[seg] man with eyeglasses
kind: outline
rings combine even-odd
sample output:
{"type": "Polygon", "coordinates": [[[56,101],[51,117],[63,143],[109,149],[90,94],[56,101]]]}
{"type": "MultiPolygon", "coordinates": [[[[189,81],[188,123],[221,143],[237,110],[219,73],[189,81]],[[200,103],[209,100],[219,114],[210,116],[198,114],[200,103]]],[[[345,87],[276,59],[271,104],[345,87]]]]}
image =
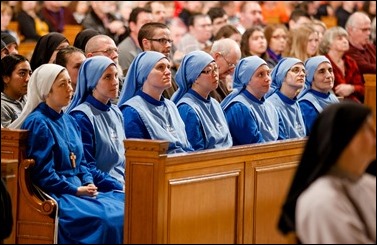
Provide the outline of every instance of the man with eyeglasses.
{"type": "Polygon", "coordinates": [[[346,30],[349,36],[349,49],[346,54],[350,55],[357,63],[360,71],[363,74],[371,73],[374,74],[376,73],[376,46],[370,42],[371,26],[371,21],[369,17],[365,13],[361,12],[354,12],[349,18],[346,24],[346,30]]]}
{"type": "Polygon", "coordinates": [[[229,38],[224,38],[226,39],[221,39],[214,42],[211,49],[210,54],[214,59],[218,67],[219,77],[219,85],[216,90],[215,90],[210,93],[211,97],[215,98],[219,103],[231,92],[232,88],[232,76],[234,72],[236,65],[241,57],[241,51],[239,46],[237,42],[229,38]]]}
{"type": "MultiPolygon", "coordinates": [[[[143,25],[140,29],[138,35],[138,42],[143,52],[144,51],[155,51],[159,52],[163,54],[172,62],[171,55],[172,57],[172,50],[173,41],[171,38],[171,34],[170,30],[168,26],[162,23],[156,22],[150,22],[143,25]]],[[[172,86],[166,89],[163,93],[163,97],[170,99],[173,94],[178,88],[175,81],[174,76],[176,71],[173,69],[171,69],[173,74],[172,75],[172,86]]],[[[173,67],[172,63],[170,67],[173,67]]]]}
{"type": "MultiPolygon", "coordinates": [[[[118,72],[119,86],[119,90],[120,92],[123,85],[123,82],[124,78],[122,68],[120,67],[118,57],[119,57],[118,50],[117,46],[112,38],[106,35],[96,35],[89,39],[85,47],[85,54],[87,58],[95,56],[105,56],[113,60],[117,66],[118,72]]],[[[117,100],[114,100],[113,103],[117,103],[117,100]]]]}

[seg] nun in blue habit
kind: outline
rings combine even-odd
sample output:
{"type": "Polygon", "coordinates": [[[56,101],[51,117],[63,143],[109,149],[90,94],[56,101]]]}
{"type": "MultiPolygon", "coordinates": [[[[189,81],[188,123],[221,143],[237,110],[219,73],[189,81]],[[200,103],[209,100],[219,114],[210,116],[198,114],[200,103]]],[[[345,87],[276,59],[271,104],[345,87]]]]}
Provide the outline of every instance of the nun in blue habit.
{"type": "Polygon", "coordinates": [[[125,195],[120,184],[113,178],[104,178],[100,175],[96,176],[92,175],[88,168],[84,153],[84,147],[82,141],[80,128],[75,119],[63,111],[63,107],[68,105],[73,92],[68,72],[64,67],[56,64],[41,64],[33,73],[28,84],[29,98],[20,116],[9,127],[29,130],[26,153],[28,158],[35,159],[35,165],[31,170],[32,182],[55,200],[58,208],[57,213],[58,234],[56,242],[62,244],[118,244],[123,243],[123,239],[125,195]]]}
{"type": "Polygon", "coordinates": [[[279,133],[279,118],[277,112],[273,106],[265,100],[265,95],[269,90],[271,81],[270,74],[270,70],[266,62],[258,56],[249,56],[240,60],[237,65],[233,77],[233,91],[222,101],[221,105],[224,111],[230,130],[233,140],[233,145],[239,145],[272,141],[283,139],[279,133]]]}
{"type": "Polygon", "coordinates": [[[172,86],[171,79],[170,63],[167,57],[160,52],[150,51],[146,51],[137,55],[131,64],[126,76],[124,82],[118,104],[124,118],[124,126],[127,139],[128,138],[156,139],[169,141],[168,153],[176,153],[194,151],[187,138],[185,129],[185,125],[180,116],[176,105],[171,101],[162,96],[163,91],[172,86]]]}
{"type": "Polygon", "coordinates": [[[277,110],[279,115],[279,119],[282,123],[281,133],[285,139],[298,138],[306,137],[306,129],[301,110],[297,98],[298,92],[303,88],[305,81],[305,68],[303,63],[300,59],[289,57],[285,57],[279,61],[277,65],[273,69],[271,75],[272,83],[272,87],[266,100],[272,104],[277,110]]]}
{"type": "Polygon", "coordinates": [[[298,97],[298,100],[301,110],[306,128],[306,134],[309,135],[315,120],[322,111],[326,107],[331,104],[335,103],[339,103],[339,100],[333,92],[332,89],[334,85],[334,75],[331,63],[326,56],[316,56],[310,58],[306,60],[305,65],[306,73],[306,88],[301,91],[298,97]]]}
{"type": "Polygon", "coordinates": [[[65,111],[75,118],[81,128],[85,152],[85,157],[93,174],[109,175],[117,180],[121,186],[125,186],[125,150],[123,140],[126,138],[123,126],[123,116],[118,107],[111,102],[112,99],[116,99],[119,89],[119,81],[117,75],[117,67],[113,60],[105,56],[94,56],[85,60],[80,67],[78,77],[76,90],[71,103],[65,111]]]}
{"type": "Polygon", "coordinates": [[[219,148],[227,148],[233,145],[232,139],[224,113],[218,101],[209,96],[210,92],[216,89],[219,83],[218,68],[212,56],[203,51],[194,51],[185,55],[177,72],[175,79],[179,89],[173,94],[172,99],[177,105],[180,114],[185,124],[188,139],[195,150],[219,148]]]}

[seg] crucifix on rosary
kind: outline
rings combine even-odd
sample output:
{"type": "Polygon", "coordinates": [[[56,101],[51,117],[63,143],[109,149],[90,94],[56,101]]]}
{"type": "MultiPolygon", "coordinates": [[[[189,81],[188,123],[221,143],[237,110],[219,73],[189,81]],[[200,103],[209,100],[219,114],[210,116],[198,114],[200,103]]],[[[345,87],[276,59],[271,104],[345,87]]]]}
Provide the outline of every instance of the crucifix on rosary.
{"type": "Polygon", "coordinates": [[[76,157],[76,155],[72,152],[71,151],[70,156],[72,168],[75,168],[76,166],[76,161],[75,163],[76,157]]]}

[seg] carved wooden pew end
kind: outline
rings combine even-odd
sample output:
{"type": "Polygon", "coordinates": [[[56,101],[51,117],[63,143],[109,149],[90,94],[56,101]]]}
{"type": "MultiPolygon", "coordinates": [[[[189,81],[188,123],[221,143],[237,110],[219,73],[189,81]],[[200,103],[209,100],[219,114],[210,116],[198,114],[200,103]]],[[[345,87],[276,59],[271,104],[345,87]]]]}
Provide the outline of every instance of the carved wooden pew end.
{"type": "Polygon", "coordinates": [[[27,132],[26,130],[5,129],[1,128],[1,153],[2,165],[12,167],[11,173],[15,181],[7,181],[7,186],[12,198],[13,214],[14,223],[11,236],[4,241],[5,244],[48,244],[57,243],[57,224],[56,220],[57,210],[57,202],[33,185],[30,175],[30,168],[36,163],[31,159],[25,159],[27,132]],[[15,163],[14,160],[16,160],[18,165],[17,167],[10,165],[15,163]]]}

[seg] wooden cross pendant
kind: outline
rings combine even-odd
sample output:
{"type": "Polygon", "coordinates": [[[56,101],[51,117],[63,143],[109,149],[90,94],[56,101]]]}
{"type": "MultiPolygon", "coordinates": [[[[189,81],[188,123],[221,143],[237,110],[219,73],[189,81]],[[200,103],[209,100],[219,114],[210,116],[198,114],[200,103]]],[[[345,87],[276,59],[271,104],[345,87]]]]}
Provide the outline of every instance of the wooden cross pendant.
{"type": "Polygon", "coordinates": [[[76,157],[76,156],[72,151],[70,154],[71,164],[74,169],[76,166],[76,161],[75,163],[76,157]]]}

